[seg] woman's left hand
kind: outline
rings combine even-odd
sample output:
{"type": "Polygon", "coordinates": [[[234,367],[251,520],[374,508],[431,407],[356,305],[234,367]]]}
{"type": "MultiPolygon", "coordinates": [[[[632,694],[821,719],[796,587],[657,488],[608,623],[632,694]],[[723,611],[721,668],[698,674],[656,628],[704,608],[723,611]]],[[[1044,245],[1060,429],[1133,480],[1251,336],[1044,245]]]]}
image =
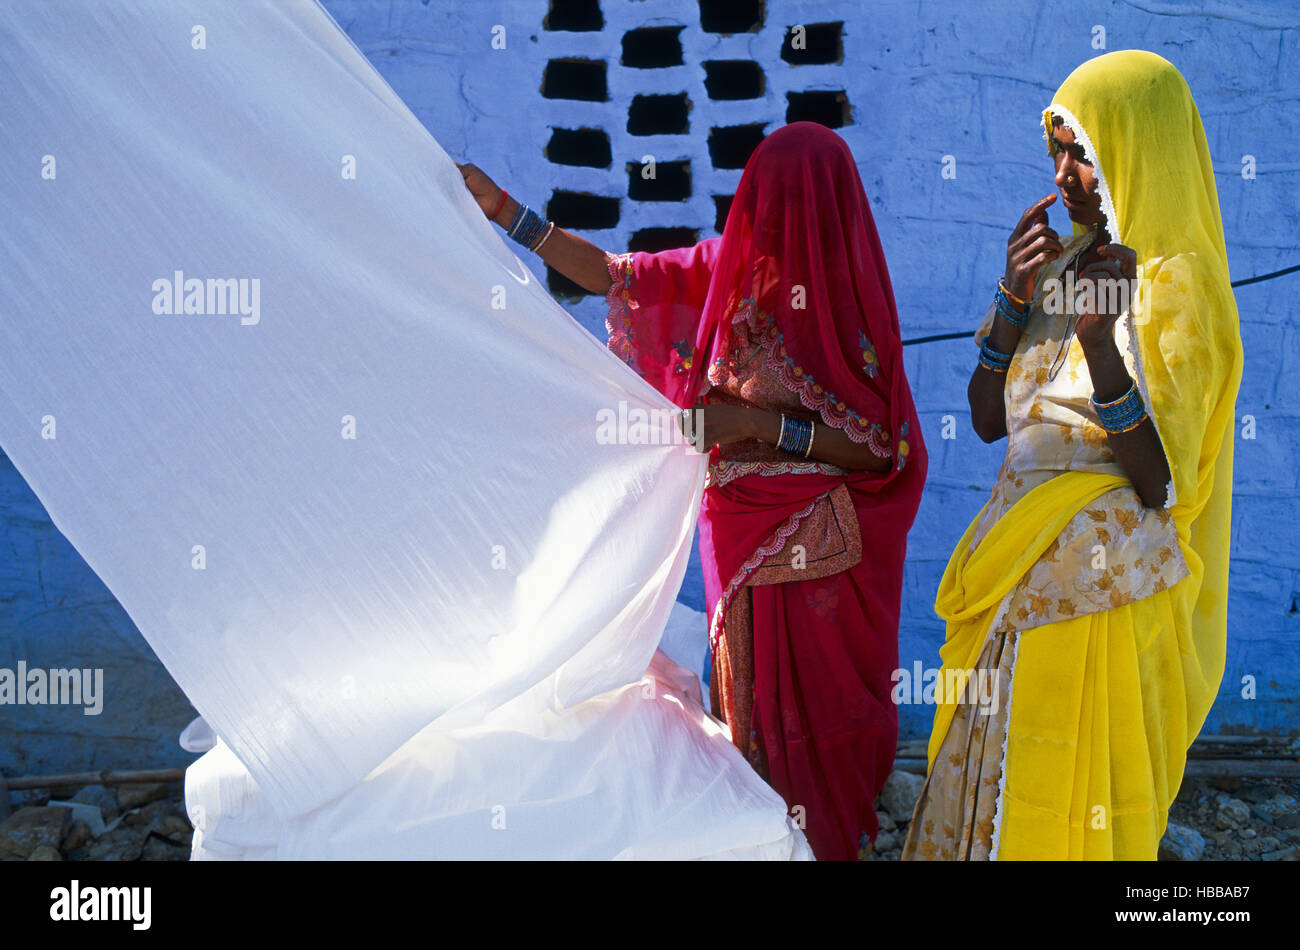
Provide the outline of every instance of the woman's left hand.
{"type": "Polygon", "coordinates": [[[1113,328],[1118,318],[1130,304],[1136,276],[1137,256],[1134,250],[1118,243],[1112,243],[1097,247],[1096,252],[1098,259],[1086,266],[1079,275],[1078,282],[1092,281],[1091,308],[1081,306],[1075,332],[1084,349],[1113,339],[1113,328]],[[1115,294],[1103,291],[1099,281],[1122,281],[1126,284],[1115,294]]]}
{"type": "Polygon", "coordinates": [[[694,419],[695,433],[686,432],[688,437],[693,435],[696,447],[701,451],[706,451],[715,445],[740,441],[757,437],[752,429],[754,409],[742,406],[696,403],[694,419]]]}

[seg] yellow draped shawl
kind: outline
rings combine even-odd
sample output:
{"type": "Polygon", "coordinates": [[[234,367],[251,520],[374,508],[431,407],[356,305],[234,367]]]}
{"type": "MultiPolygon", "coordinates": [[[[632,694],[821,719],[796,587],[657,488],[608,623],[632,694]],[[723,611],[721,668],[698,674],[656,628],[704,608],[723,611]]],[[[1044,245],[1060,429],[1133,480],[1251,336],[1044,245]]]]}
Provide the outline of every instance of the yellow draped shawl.
{"type": "MultiPolygon", "coordinates": [[[[1212,165],[1198,111],[1185,80],[1169,62],[1149,52],[1125,51],[1098,56],[1073,71],[1044,114],[1050,144],[1053,116],[1063,118],[1095,167],[1112,239],[1136,250],[1141,287],[1126,316],[1139,385],[1173,473],[1168,504],[1191,575],[1172,587],[1133,604],[1019,632],[995,843],[997,858],[1154,858],[1184,769],[1187,749],[1204,723],[1224,672],[1234,405],[1241,374],[1242,352],[1212,165]]],[[[971,669],[1008,595],[1076,513],[1099,495],[1126,482],[1113,474],[1066,471],[1026,494],[968,551],[978,517],[958,544],[941,582],[935,609],[948,623],[943,666],[971,669]]],[[[931,766],[953,716],[954,706],[940,704],[928,750],[931,766]]]]}

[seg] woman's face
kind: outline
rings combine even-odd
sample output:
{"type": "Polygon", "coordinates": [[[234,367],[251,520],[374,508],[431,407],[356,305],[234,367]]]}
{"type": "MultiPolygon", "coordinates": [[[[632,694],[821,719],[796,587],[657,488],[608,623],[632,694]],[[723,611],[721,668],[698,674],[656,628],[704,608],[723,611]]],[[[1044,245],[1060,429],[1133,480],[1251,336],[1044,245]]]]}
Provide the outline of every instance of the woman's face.
{"type": "Polygon", "coordinates": [[[1105,222],[1105,217],[1101,210],[1098,183],[1094,166],[1084,152],[1082,146],[1076,143],[1073,132],[1057,118],[1054,122],[1053,136],[1057,149],[1054,159],[1055,165],[1055,181],[1068,214],[1072,221],[1086,226],[1105,222]]]}

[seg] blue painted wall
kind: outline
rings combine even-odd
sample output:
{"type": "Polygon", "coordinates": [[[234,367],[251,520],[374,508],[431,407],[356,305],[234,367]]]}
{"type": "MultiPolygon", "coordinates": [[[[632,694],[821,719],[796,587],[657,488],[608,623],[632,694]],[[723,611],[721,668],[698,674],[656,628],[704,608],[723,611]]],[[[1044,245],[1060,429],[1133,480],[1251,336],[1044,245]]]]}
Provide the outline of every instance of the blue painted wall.
{"type": "MultiPolygon", "coordinates": [[[[1006,235],[1023,207],[1053,188],[1038,115],[1073,66],[1104,49],[1141,48],[1157,51],[1180,67],[1198,101],[1215,164],[1234,278],[1300,264],[1300,168],[1292,141],[1300,122],[1300,15],[1293,0],[1040,4],[1020,0],[950,3],[767,0],[762,29],[728,36],[703,32],[695,0],[601,0],[604,30],[586,34],[543,30],[547,0],[325,0],[326,7],[453,158],[476,163],[523,201],[541,206],[556,187],[622,199],[617,227],[583,234],[601,247],[623,251],[633,231],[652,226],[688,226],[713,236],[714,195],[731,195],[741,172],[711,168],[708,129],[749,123],[784,124],[788,91],[844,90],[852,122],[839,130],[856,155],[889,261],[906,337],[973,328],[1002,264],[1006,235]],[[547,101],[538,93],[547,60],[568,57],[606,60],[609,102],[547,101]],[[642,203],[628,201],[625,165],[646,156],[691,162],[692,196],[686,202],[642,203]],[[627,106],[633,94],[683,93],[691,100],[690,127],[685,135],[638,137],[627,134],[627,106]],[[790,66],[778,56],[788,26],[843,20],[843,60],[833,65],[790,66]],[[542,154],[554,127],[606,129],[615,159],[607,170],[551,165],[542,154]],[[636,70],[620,64],[621,36],[635,27],[680,25],[684,66],[636,70]],[[754,101],[716,102],[707,98],[701,62],[711,59],[756,60],[766,75],[766,93],[754,101]],[[493,49],[493,26],[504,26],[505,49],[493,49]],[[956,178],[941,176],[945,155],[955,159],[956,178]],[[1242,177],[1244,156],[1254,156],[1255,178],[1242,177]]],[[[0,462],[0,653],[40,666],[105,666],[110,702],[97,720],[70,709],[0,710],[0,768],[6,773],[185,762],[174,735],[192,713],[128,619],[53,527],[16,472],[0,462]]],[[[1300,319],[1292,302],[1300,290],[1300,274],[1238,290],[1246,367],[1236,415],[1255,419],[1255,439],[1237,439],[1227,675],[1206,731],[1296,733],[1300,688],[1300,478],[1300,319]],[[1257,698],[1241,698],[1243,676],[1256,678],[1257,698]]],[[[901,639],[902,662],[935,665],[943,631],[931,608],[938,580],[956,539],[986,498],[1004,448],[982,444],[968,426],[964,392],[974,348],[962,341],[909,348],[907,365],[932,451],[930,483],[910,543],[901,639]],[[939,437],[947,413],[958,420],[955,440],[939,437]]],[[[603,335],[604,302],[590,299],[566,304],[581,324],[603,335]]],[[[930,710],[903,707],[904,736],[927,735],[930,710]]],[[[702,608],[697,566],[680,599],[702,608]]]]}

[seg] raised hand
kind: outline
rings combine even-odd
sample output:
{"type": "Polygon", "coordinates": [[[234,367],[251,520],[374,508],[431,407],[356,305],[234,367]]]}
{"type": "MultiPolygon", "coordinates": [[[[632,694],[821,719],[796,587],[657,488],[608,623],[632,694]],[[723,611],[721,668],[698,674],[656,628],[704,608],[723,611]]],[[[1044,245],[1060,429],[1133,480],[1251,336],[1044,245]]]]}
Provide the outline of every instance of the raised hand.
{"type": "Polygon", "coordinates": [[[1020,299],[1028,301],[1032,297],[1038,270],[1043,264],[1055,259],[1063,252],[1058,234],[1048,225],[1047,208],[1056,200],[1057,194],[1053,193],[1037,201],[1025,211],[1008,240],[1004,283],[1008,291],[1020,299]]]}
{"type": "Polygon", "coordinates": [[[466,186],[485,215],[488,215],[501,204],[502,190],[496,183],[475,165],[467,163],[455,163],[461,172],[466,186]]]}

